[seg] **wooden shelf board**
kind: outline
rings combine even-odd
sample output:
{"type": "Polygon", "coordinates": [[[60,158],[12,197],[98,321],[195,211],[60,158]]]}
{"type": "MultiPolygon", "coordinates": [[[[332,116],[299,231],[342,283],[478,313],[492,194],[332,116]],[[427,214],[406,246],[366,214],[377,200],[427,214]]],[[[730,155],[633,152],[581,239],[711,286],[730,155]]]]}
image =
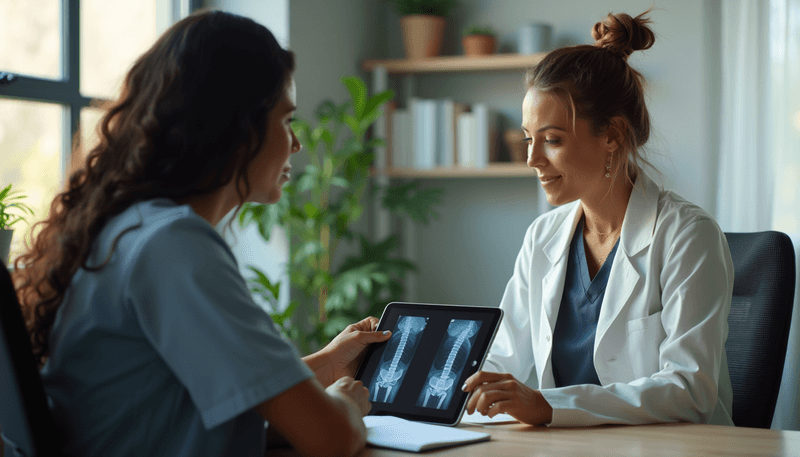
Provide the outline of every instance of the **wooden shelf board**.
{"type": "Polygon", "coordinates": [[[524,163],[493,163],[484,168],[461,167],[424,169],[400,168],[387,168],[383,172],[375,171],[378,175],[382,174],[390,177],[405,178],[471,178],[494,177],[536,177],[536,172],[524,163]]]}
{"type": "Polygon", "coordinates": [[[385,67],[388,73],[419,73],[496,70],[524,69],[536,65],[547,53],[542,53],[530,55],[516,54],[495,54],[487,56],[445,56],[422,59],[403,59],[369,60],[363,62],[362,67],[365,71],[371,71],[380,66],[385,67]]]}

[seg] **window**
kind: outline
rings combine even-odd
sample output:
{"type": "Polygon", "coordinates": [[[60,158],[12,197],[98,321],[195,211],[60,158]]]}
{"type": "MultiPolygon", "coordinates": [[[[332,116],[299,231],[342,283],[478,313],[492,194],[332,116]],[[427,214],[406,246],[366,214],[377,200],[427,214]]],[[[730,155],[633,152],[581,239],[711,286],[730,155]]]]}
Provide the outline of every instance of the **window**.
{"type": "Polygon", "coordinates": [[[0,82],[0,189],[12,183],[14,189],[27,196],[26,202],[36,213],[26,224],[15,224],[11,253],[12,259],[23,251],[22,241],[33,223],[46,217],[50,202],[61,187],[66,175],[77,166],[81,158],[70,157],[72,139],[83,123],[79,138],[92,143],[93,130],[103,112],[91,107],[114,98],[120,89],[122,78],[137,57],[153,43],[159,34],[177,19],[188,14],[194,2],[189,0],[25,0],[23,1],[0,1],[0,72],[13,75],[13,79],[0,82]]]}

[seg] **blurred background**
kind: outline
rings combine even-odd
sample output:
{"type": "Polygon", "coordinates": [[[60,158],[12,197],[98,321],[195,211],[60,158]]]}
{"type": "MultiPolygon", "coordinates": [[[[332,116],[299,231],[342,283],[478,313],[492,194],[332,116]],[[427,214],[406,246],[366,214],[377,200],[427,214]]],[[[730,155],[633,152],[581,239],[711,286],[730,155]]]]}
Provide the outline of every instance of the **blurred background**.
{"type": "MultiPolygon", "coordinates": [[[[517,53],[520,29],[533,22],[551,25],[551,47],[591,43],[590,28],[610,12],[636,15],[655,5],[650,15],[657,42],[650,50],[634,53],[629,62],[647,78],[647,100],[654,128],[646,152],[663,176],[662,184],[714,215],[725,232],[773,230],[787,232],[799,246],[800,219],[800,0],[561,0],[460,0],[447,19],[441,54],[462,55],[461,31],[470,24],[490,25],[495,31],[498,53],[517,53]]],[[[0,188],[12,183],[37,215],[15,228],[12,257],[23,249],[22,240],[32,222],[44,217],[51,200],[80,159],[71,155],[73,137],[90,148],[102,103],[116,97],[123,76],[133,62],[168,26],[198,8],[214,7],[251,17],[269,28],[283,45],[295,52],[299,116],[310,120],[321,100],[348,98],[339,77],[356,74],[372,85],[379,76],[362,70],[363,60],[404,58],[399,14],[391,2],[375,0],[0,0],[0,71],[15,75],[11,82],[0,83],[0,188]]],[[[534,174],[491,177],[433,177],[420,180],[420,186],[444,190],[438,218],[427,225],[396,228],[408,231],[404,249],[420,267],[401,300],[494,306],[498,305],[528,225],[548,208],[534,174]]],[[[449,98],[465,103],[487,103],[503,127],[520,126],[524,70],[490,72],[425,74],[412,77],[389,77],[385,84],[397,92],[400,105],[411,86],[416,97],[449,98]]],[[[277,227],[269,244],[264,242],[252,226],[226,235],[243,268],[254,264],[276,281],[286,281],[285,262],[290,249],[284,233],[277,227]]],[[[799,338],[800,314],[796,305],[781,395],[773,427],[800,430],[799,338]]],[[[368,210],[359,222],[368,232],[374,230],[380,216],[368,210]]],[[[293,158],[295,169],[302,169],[308,160],[302,153],[293,158]]]]}

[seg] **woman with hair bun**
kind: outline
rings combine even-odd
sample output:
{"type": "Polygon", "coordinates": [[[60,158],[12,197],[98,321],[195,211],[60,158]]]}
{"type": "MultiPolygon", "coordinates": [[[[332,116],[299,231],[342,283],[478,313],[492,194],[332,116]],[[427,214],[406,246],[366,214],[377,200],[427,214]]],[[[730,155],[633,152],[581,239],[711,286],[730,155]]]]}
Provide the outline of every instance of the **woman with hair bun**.
{"type": "Polygon", "coordinates": [[[301,148],[290,126],[295,109],[294,54],[281,48],[270,31],[250,19],[218,11],[202,11],[177,22],[136,62],[126,76],[121,97],[109,108],[101,123],[100,143],[90,151],[83,168],[70,176],[67,190],[56,197],[28,252],[16,260],[15,280],[52,414],[59,432],[64,456],[262,456],[267,444],[288,443],[303,455],[351,456],[364,448],[366,431],[361,417],[370,410],[367,388],[351,378],[367,344],[388,339],[391,335],[372,331],[378,320],[372,317],[350,326],[324,349],[301,360],[291,344],[283,339],[267,313],[254,302],[229,248],[214,228],[226,214],[246,202],[275,203],[290,173],[289,157],[301,148]]]}
{"type": "Polygon", "coordinates": [[[527,92],[522,103],[522,126],[528,146],[528,165],[535,169],[549,203],[559,207],[538,217],[529,227],[500,306],[506,313],[483,370],[470,377],[462,389],[472,393],[466,410],[491,416],[506,412],[524,423],[557,426],[584,426],[600,424],[637,424],[680,421],[731,425],[732,392],[724,347],[733,286],[734,270],[725,236],[711,215],[670,191],[662,190],[648,175],[642,149],[650,135],[650,121],[644,98],[642,75],[627,64],[632,52],[650,48],[656,40],[644,13],[634,18],[626,14],[610,14],[592,29],[595,45],[572,46],[552,51],[526,75],[527,92]],[[536,375],[536,390],[523,383],[531,373],[536,375]]]}

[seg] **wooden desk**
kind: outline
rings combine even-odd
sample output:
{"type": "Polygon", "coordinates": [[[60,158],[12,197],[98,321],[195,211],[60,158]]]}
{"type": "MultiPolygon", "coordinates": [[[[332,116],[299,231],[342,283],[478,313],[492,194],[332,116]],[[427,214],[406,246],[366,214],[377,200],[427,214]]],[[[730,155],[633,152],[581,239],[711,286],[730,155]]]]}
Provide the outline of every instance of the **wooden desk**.
{"type": "MultiPolygon", "coordinates": [[[[748,428],[690,424],[666,424],[635,426],[605,426],[581,428],[558,428],[536,427],[519,424],[486,426],[469,426],[464,428],[489,432],[493,438],[489,441],[426,452],[418,455],[434,455],[438,457],[465,457],[476,456],[499,457],[528,456],[614,456],[683,456],[692,457],[715,456],[800,456],[800,431],[779,431],[748,428]]],[[[359,456],[364,457],[409,457],[417,454],[407,452],[367,447],[359,456]]],[[[268,455],[293,456],[298,455],[291,451],[281,451],[268,455]]]]}

